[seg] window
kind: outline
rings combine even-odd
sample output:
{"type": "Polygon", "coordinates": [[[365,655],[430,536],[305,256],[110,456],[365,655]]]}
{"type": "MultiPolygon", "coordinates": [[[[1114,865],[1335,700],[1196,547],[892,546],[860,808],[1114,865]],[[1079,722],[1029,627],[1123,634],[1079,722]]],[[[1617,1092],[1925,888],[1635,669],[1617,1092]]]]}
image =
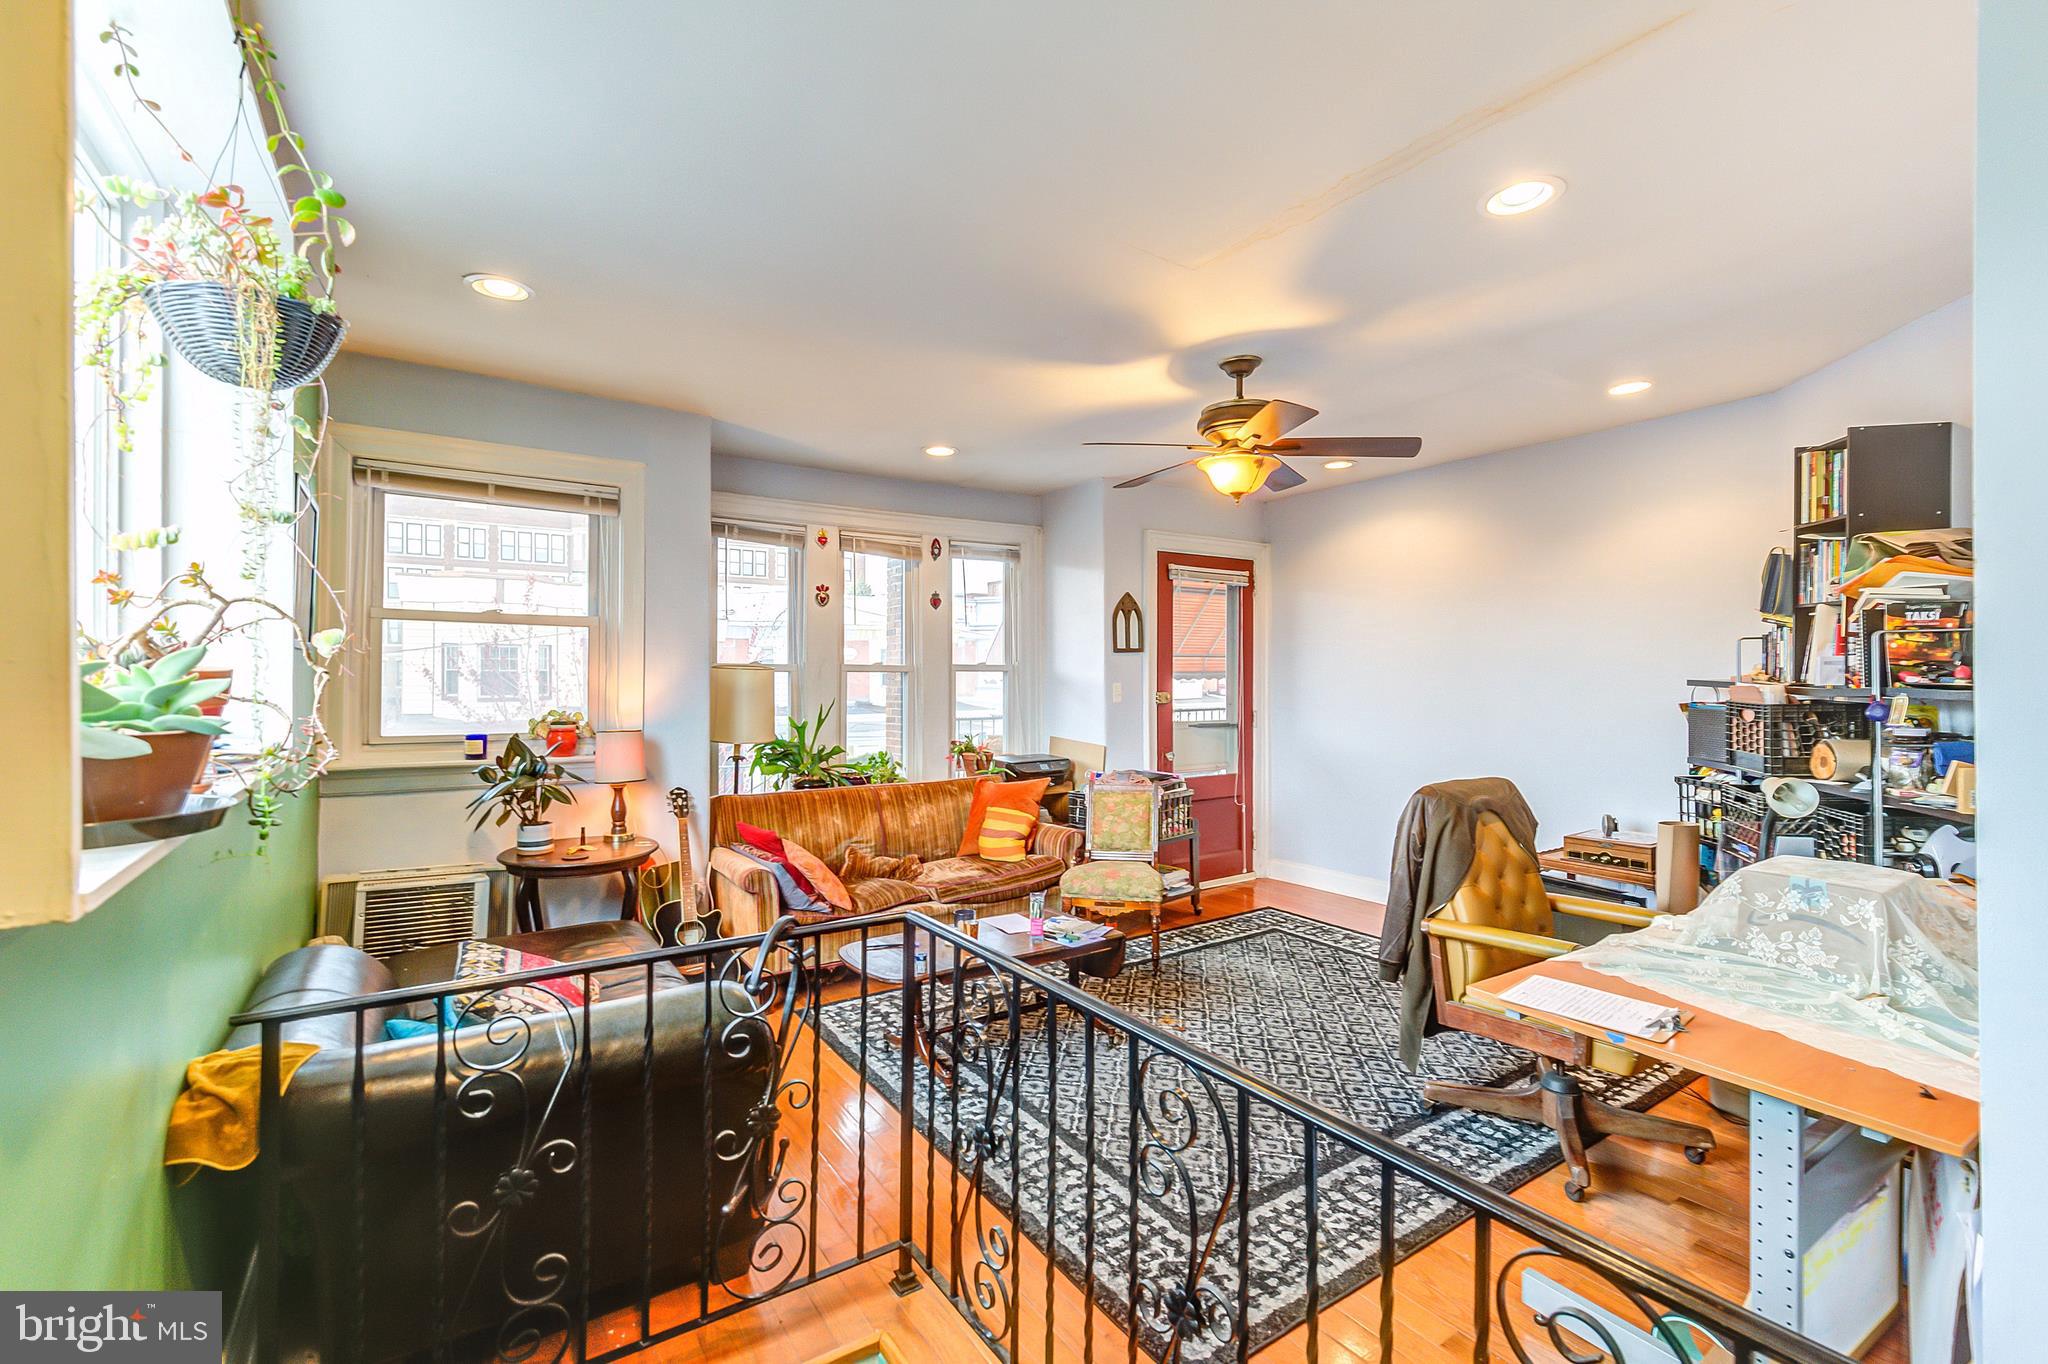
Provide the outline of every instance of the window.
{"type": "MultiPolygon", "coordinates": [[[[785,729],[795,703],[797,623],[802,617],[797,589],[804,542],[801,528],[714,523],[714,555],[718,570],[715,633],[717,662],[760,664],[776,671],[776,716],[778,730],[785,729]]],[[[716,755],[721,790],[732,789],[731,746],[719,745],[716,755]]],[[[740,776],[741,790],[765,789],[744,766],[740,776]]]]}
{"type": "Polygon", "coordinates": [[[1009,718],[1013,713],[1011,622],[1018,551],[1013,547],[954,544],[951,563],[951,637],[953,736],[978,736],[998,752],[1010,748],[1009,718]]]}
{"type": "Polygon", "coordinates": [[[385,552],[365,567],[371,616],[383,624],[372,636],[384,641],[372,673],[377,683],[362,707],[364,740],[368,743],[417,741],[476,732],[510,734],[550,708],[602,713],[606,634],[602,567],[605,542],[617,520],[617,492],[592,488],[562,488],[542,483],[475,483],[357,459],[354,475],[369,525],[368,541],[385,552]]]}
{"type": "Polygon", "coordinates": [[[885,750],[907,765],[914,759],[910,738],[910,702],[913,668],[911,605],[921,551],[915,543],[842,532],[840,543],[844,588],[841,595],[843,744],[854,757],[885,750]]]}

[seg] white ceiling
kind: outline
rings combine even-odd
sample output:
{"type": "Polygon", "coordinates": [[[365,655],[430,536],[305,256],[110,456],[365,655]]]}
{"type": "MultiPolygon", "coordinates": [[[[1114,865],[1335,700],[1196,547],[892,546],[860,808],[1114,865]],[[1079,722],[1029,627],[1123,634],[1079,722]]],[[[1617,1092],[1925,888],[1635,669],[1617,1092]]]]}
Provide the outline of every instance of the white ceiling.
{"type": "MultiPolygon", "coordinates": [[[[341,298],[356,349],[710,414],[718,451],[1029,491],[1159,466],[1158,452],[1082,450],[1083,439],[1181,440],[1200,405],[1229,392],[1213,361],[1248,348],[1268,358],[1250,389],[1323,409],[1298,435],[1419,434],[1433,463],[1774,389],[1969,290],[1974,16],[1969,0],[1581,0],[1565,3],[1265,0],[1034,0],[1029,5],[893,0],[846,5],[647,0],[270,3],[262,5],[296,121],[346,194],[362,240],[347,256],[341,298]],[[1489,219],[1477,207],[1491,189],[1536,172],[1569,182],[1557,204],[1522,219],[1489,219]],[[536,298],[514,307],[475,297],[459,278],[478,269],[521,278],[536,298]],[[1641,374],[1657,387],[1630,401],[1607,398],[1607,384],[1641,374]],[[961,449],[943,464],[919,453],[932,442],[961,449]]],[[[1311,488],[1412,465],[1377,465],[1337,476],[1311,467],[1311,488]]]]}

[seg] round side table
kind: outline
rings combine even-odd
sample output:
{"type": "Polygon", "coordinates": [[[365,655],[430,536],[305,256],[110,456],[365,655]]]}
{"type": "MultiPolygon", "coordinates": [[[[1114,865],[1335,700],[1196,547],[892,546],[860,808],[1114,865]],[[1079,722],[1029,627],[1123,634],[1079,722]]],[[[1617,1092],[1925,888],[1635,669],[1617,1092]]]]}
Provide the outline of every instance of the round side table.
{"type": "Polygon", "coordinates": [[[519,930],[527,933],[547,928],[539,890],[541,881],[621,874],[623,882],[619,918],[630,921],[638,918],[637,884],[639,869],[659,851],[659,845],[651,838],[637,837],[629,843],[614,845],[601,838],[585,844],[577,839],[555,839],[546,852],[525,853],[509,848],[500,853],[498,859],[515,881],[514,908],[519,930]],[[588,856],[571,859],[567,854],[582,848],[588,856]]]}

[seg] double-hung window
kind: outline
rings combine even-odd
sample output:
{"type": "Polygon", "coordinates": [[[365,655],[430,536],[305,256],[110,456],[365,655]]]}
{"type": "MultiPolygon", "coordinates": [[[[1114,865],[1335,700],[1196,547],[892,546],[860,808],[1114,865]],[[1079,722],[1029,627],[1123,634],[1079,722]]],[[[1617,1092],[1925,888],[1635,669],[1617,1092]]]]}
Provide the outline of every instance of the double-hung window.
{"type": "MultiPolygon", "coordinates": [[[[774,670],[776,727],[784,733],[796,698],[796,674],[799,663],[804,535],[802,527],[720,521],[713,524],[716,573],[715,662],[765,666],[774,670]]],[[[731,746],[719,744],[717,754],[720,790],[731,789],[731,746]]],[[[742,791],[765,789],[751,771],[743,769],[739,778],[742,791]]]]}
{"type": "Polygon", "coordinates": [[[912,608],[922,553],[917,541],[844,531],[839,538],[842,572],[842,677],[843,743],[852,755],[887,752],[906,765],[915,760],[911,713],[916,652],[912,608]]]}
{"type": "Polygon", "coordinates": [[[955,541],[951,550],[951,685],[954,737],[979,737],[997,752],[1013,749],[1015,703],[1013,621],[1019,552],[1016,546],[980,545],[955,541]]]}
{"type": "Polygon", "coordinates": [[[497,479],[359,458],[352,465],[363,525],[358,540],[369,620],[363,637],[380,643],[358,717],[368,744],[406,744],[479,732],[495,735],[518,732],[549,710],[577,711],[602,722],[607,694],[609,582],[617,570],[619,489],[542,479],[497,479]]]}

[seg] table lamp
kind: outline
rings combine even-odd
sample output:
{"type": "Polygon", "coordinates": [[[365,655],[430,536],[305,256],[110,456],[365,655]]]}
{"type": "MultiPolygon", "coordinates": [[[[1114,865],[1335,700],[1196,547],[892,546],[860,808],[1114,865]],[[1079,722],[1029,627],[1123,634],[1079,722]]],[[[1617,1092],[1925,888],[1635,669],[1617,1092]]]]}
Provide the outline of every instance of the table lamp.
{"type": "Polygon", "coordinates": [[[775,737],[775,671],[769,667],[747,664],[718,664],[711,667],[710,728],[712,741],[733,746],[733,792],[740,791],[741,746],[765,742],[775,737]]]}
{"type": "Polygon", "coordinates": [[[627,829],[624,784],[646,779],[643,733],[635,730],[608,730],[597,733],[595,764],[595,780],[612,787],[612,826],[607,840],[615,846],[633,841],[634,835],[627,829]]]}

